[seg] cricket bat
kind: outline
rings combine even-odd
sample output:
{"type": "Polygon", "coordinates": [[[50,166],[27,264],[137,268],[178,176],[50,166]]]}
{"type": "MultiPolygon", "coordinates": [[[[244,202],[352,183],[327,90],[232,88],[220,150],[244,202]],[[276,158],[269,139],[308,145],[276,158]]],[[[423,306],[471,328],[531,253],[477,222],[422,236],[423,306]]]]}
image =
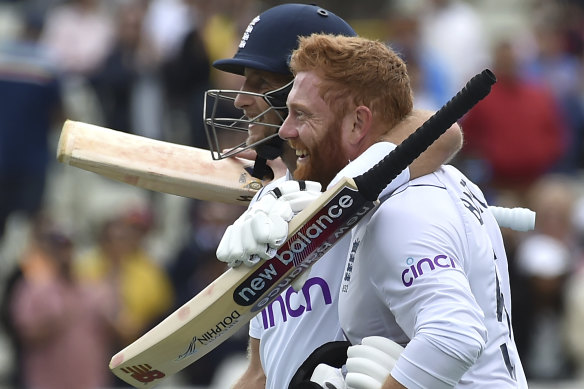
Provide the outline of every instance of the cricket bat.
{"type": "Polygon", "coordinates": [[[225,341],[290,286],[291,282],[321,257],[369,212],[377,206],[379,194],[390,182],[445,131],[490,92],[491,86],[496,80],[492,72],[485,70],[470,80],[464,88],[400,145],[375,166],[360,176],[342,179],[290,221],[288,240],[279,248],[275,257],[269,261],[261,261],[252,268],[243,266],[229,269],[193,298],[141,337],[111,358],[110,368],[115,375],[137,388],[150,388],[199,359],[225,341]]]}
{"type": "Polygon", "coordinates": [[[198,148],[153,139],[81,122],[68,120],[64,124],[60,135],[57,152],[57,158],[60,162],[99,174],[111,179],[146,189],[195,199],[245,205],[249,203],[255,193],[274,178],[284,175],[285,170],[271,171],[274,175],[264,179],[259,179],[252,176],[253,161],[236,158],[213,160],[210,151],[198,148]]]}

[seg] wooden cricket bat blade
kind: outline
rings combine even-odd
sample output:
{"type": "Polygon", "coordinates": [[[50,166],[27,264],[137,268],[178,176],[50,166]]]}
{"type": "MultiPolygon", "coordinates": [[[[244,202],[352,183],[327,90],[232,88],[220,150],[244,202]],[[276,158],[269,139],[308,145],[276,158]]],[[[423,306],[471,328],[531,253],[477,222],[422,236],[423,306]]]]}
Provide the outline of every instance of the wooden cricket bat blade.
{"type": "Polygon", "coordinates": [[[271,261],[261,261],[253,267],[242,266],[228,270],[206,288],[148,332],[111,358],[110,368],[115,375],[137,388],[150,388],[196,361],[229,338],[290,286],[291,282],[321,257],[359,221],[363,216],[377,204],[361,197],[352,179],[346,178],[330,189],[290,221],[288,239],[271,261]]]}
{"type": "MultiPolygon", "coordinates": [[[[63,126],[58,145],[57,158],[60,162],[121,182],[146,189],[196,199],[246,205],[257,191],[270,181],[253,178],[248,170],[253,166],[253,162],[236,158],[232,158],[216,161],[212,159],[210,151],[193,147],[166,142],[110,129],[82,122],[67,120],[63,126]]],[[[275,173],[283,176],[283,170],[275,173]]]]}

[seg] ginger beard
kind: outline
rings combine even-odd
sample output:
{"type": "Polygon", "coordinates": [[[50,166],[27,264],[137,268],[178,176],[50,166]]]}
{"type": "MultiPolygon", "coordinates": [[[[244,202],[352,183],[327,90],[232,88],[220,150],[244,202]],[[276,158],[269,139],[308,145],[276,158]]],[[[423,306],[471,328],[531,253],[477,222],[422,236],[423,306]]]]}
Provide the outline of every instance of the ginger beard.
{"type": "Polygon", "coordinates": [[[337,119],[332,123],[326,127],[323,135],[316,145],[310,146],[303,145],[299,148],[298,143],[294,143],[296,149],[300,149],[307,150],[309,154],[306,160],[299,160],[293,175],[295,180],[307,180],[319,182],[322,186],[324,191],[331,181],[341,169],[347,165],[348,161],[343,152],[342,143],[340,135],[341,121],[337,119]]]}

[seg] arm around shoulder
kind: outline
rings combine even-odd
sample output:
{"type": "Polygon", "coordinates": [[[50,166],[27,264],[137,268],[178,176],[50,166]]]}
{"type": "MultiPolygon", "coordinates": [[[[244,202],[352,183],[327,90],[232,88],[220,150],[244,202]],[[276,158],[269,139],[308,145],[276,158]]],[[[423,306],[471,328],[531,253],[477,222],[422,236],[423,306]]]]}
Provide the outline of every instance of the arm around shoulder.
{"type": "MultiPolygon", "coordinates": [[[[411,179],[416,178],[431,173],[440,168],[441,165],[449,162],[456,154],[461,149],[463,141],[463,136],[461,128],[458,124],[454,124],[409,166],[411,179]]],[[[431,111],[421,110],[415,109],[404,119],[390,131],[384,139],[395,144],[400,144],[419,127],[435,113],[431,111]]]]}

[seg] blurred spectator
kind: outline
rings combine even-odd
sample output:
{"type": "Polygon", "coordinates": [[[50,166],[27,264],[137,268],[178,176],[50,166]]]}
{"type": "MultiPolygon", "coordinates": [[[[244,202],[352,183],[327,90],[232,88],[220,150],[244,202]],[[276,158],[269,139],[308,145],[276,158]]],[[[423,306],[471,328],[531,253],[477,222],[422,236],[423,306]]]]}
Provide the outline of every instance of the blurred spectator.
{"type": "Polygon", "coordinates": [[[543,86],[527,82],[522,79],[515,54],[509,42],[503,40],[495,48],[493,71],[498,79],[489,95],[472,109],[461,121],[465,137],[465,144],[460,155],[463,159],[460,168],[483,186],[489,196],[489,190],[508,190],[514,192],[519,201],[523,201],[525,189],[541,176],[554,168],[565,149],[565,132],[564,119],[560,114],[552,94],[543,86]],[[473,161],[479,163],[479,168],[473,172],[469,168],[473,161]]]}
{"type": "Polygon", "coordinates": [[[584,327],[584,197],[580,191],[573,214],[573,220],[577,233],[579,245],[581,252],[572,275],[567,282],[566,291],[565,303],[566,325],[565,330],[567,349],[570,355],[574,359],[577,378],[584,381],[584,337],[582,337],[582,330],[584,327]]]}
{"type": "Polygon", "coordinates": [[[115,15],[117,26],[115,40],[105,57],[104,61],[91,73],[89,78],[99,100],[103,114],[103,125],[117,130],[131,133],[138,131],[139,125],[134,119],[137,86],[143,76],[157,71],[159,59],[154,47],[148,38],[143,32],[143,20],[149,4],[143,0],[134,0],[120,4],[115,15]]]}
{"type": "Polygon", "coordinates": [[[194,1],[190,0],[150,0],[145,16],[143,34],[151,40],[159,58],[163,61],[175,55],[179,50],[186,36],[191,30],[197,26],[199,16],[194,1]]]}
{"type": "Polygon", "coordinates": [[[31,13],[25,17],[23,30],[18,39],[0,44],[0,117],[0,238],[2,238],[7,219],[14,211],[22,211],[28,216],[34,216],[43,204],[49,158],[53,158],[53,151],[49,150],[49,138],[53,125],[62,120],[61,92],[59,74],[54,64],[49,58],[43,46],[37,42],[43,25],[41,16],[31,13]]]}
{"type": "Polygon", "coordinates": [[[450,92],[451,84],[448,79],[449,74],[438,56],[433,52],[433,48],[424,46],[421,41],[421,21],[414,3],[399,1],[391,4],[388,11],[386,25],[388,32],[388,43],[407,63],[410,80],[414,94],[414,105],[420,109],[437,110],[451,98],[450,92]]]}
{"type": "Polygon", "coordinates": [[[3,351],[8,353],[12,362],[12,369],[8,369],[5,377],[5,381],[0,382],[7,384],[16,389],[20,389],[24,387],[22,367],[22,346],[12,318],[11,306],[12,298],[15,288],[21,281],[23,277],[22,270],[18,263],[16,266],[9,269],[4,268],[2,282],[2,289],[0,303],[0,330],[6,337],[7,343],[9,347],[3,351]]]}
{"type": "Polygon", "coordinates": [[[88,84],[87,77],[98,68],[105,58],[113,43],[115,34],[111,11],[108,7],[114,2],[97,0],[67,0],[47,11],[45,18],[45,26],[40,40],[45,44],[64,75],[63,80],[63,97],[65,109],[68,118],[97,124],[102,124],[102,111],[95,93],[88,84]]]}
{"type": "MultiPolygon", "coordinates": [[[[254,0],[217,0],[210,2],[199,2],[202,24],[200,29],[206,46],[211,63],[218,59],[230,57],[236,51],[242,35],[247,27],[250,19],[251,20],[262,11],[261,3],[254,0]]],[[[243,82],[243,77],[213,68],[211,68],[211,78],[214,88],[221,89],[233,89],[238,90],[241,86],[243,82]]]]}
{"type": "Polygon", "coordinates": [[[180,143],[189,143],[184,139],[188,131],[188,119],[183,117],[178,118],[172,104],[167,104],[165,100],[165,82],[161,68],[162,64],[176,57],[180,51],[186,36],[197,24],[198,20],[197,8],[192,0],[152,0],[145,3],[147,7],[143,22],[142,32],[143,38],[151,44],[155,58],[150,57],[150,67],[144,70],[136,86],[133,116],[136,125],[143,135],[154,138],[180,143]]]}
{"type": "Polygon", "coordinates": [[[172,286],[167,275],[145,248],[145,238],[152,225],[152,214],[148,208],[131,208],[122,214],[104,222],[99,232],[97,245],[81,256],[77,263],[76,272],[84,282],[104,282],[115,293],[118,305],[118,312],[115,322],[116,329],[120,337],[120,346],[125,346],[136,339],[167,315],[172,307],[173,297],[172,286]]]}
{"type": "Polygon", "coordinates": [[[86,76],[95,70],[101,63],[110,49],[115,35],[111,15],[104,10],[103,3],[99,0],[69,0],[52,9],[47,13],[45,26],[42,36],[42,41],[51,51],[62,70],[69,75],[75,75],[86,76]]]}
{"type": "Polygon", "coordinates": [[[34,231],[32,243],[21,261],[21,276],[16,278],[9,302],[11,327],[17,336],[19,348],[17,368],[22,377],[24,387],[44,389],[96,389],[106,387],[111,383],[111,374],[107,367],[112,351],[114,337],[111,326],[115,305],[112,293],[108,289],[94,285],[84,285],[76,280],[71,272],[74,247],[70,237],[61,230],[42,219],[34,231]]]}
{"type": "Polygon", "coordinates": [[[576,269],[571,277],[567,280],[565,299],[565,318],[566,324],[565,328],[566,348],[571,358],[573,358],[575,366],[575,373],[578,379],[584,380],[584,338],[582,335],[582,330],[584,327],[584,264],[581,260],[580,266],[576,269]]]}
{"type": "MultiPolygon", "coordinates": [[[[556,2],[545,2],[540,5],[541,9],[534,18],[534,35],[536,39],[538,51],[534,57],[528,59],[524,70],[528,78],[536,82],[540,82],[550,89],[554,96],[564,118],[568,131],[566,135],[566,142],[568,146],[559,166],[563,171],[572,172],[584,167],[584,101],[581,96],[584,83],[584,74],[582,57],[570,51],[571,36],[569,34],[567,21],[571,19],[569,13],[575,8],[566,8],[566,3],[556,2]]],[[[584,39],[584,35],[579,39],[584,39]]]]}
{"type": "Polygon", "coordinates": [[[573,366],[563,334],[566,310],[564,303],[564,293],[567,280],[570,276],[579,255],[576,231],[572,222],[576,197],[574,182],[569,176],[545,175],[530,188],[527,205],[536,212],[536,229],[519,244],[514,265],[517,271],[514,305],[517,309],[514,316],[514,324],[517,343],[528,379],[537,380],[554,380],[572,378],[573,366]]]}
{"type": "MultiPolygon", "coordinates": [[[[175,259],[169,264],[168,271],[171,277],[176,296],[175,309],[179,308],[227,270],[225,264],[217,260],[215,254],[219,242],[227,227],[246,209],[240,206],[210,202],[194,202],[191,214],[191,226],[188,240],[175,259]]],[[[238,353],[244,356],[247,344],[247,326],[241,330],[241,336],[233,336],[212,352],[198,360],[196,364],[186,368],[183,373],[189,385],[197,385],[206,386],[210,385],[220,364],[238,353]]]]}
{"type": "Polygon", "coordinates": [[[419,12],[421,31],[421,45],[424,52],[433,53],[441,63],[445,65],[448,75],[449,86],[448,95],[452,96],[462,88],[470,78],[490,64],[487,34],[483,26],[483,21],[474,6],[467,1],[459,0],[422,0],[415,2],[420,4],[419,12]]]}
{"type": "MultiPolygon", "coordinates": [[[[167,134],[168,140],[203,148],[207,144],[204,135],[203,118],[204,92],[210,88],[210,60],[199,27],[193,27],[184,37],[177,51],[162,63],[162,71],[167,109],[171,114],[186,118],[188,125],[188,133],[185,139],[180,139],[175,130],[173,134],[167,134]]],[[[178,129],[178,126],[171,125],[170,128],[178,129]]]]}
{"type": "Polygon", "coordinates": [[[241,206],[210,202],[193,201],[191,205],[191,223],[187,240],[175,259],[169,263],[168,270],[175,292],[175,308],[182,306],[200,291],[226,270],[225,264],[216,260],[216,249],[227,227],[233,223],[245,209],[241,206]]]}

